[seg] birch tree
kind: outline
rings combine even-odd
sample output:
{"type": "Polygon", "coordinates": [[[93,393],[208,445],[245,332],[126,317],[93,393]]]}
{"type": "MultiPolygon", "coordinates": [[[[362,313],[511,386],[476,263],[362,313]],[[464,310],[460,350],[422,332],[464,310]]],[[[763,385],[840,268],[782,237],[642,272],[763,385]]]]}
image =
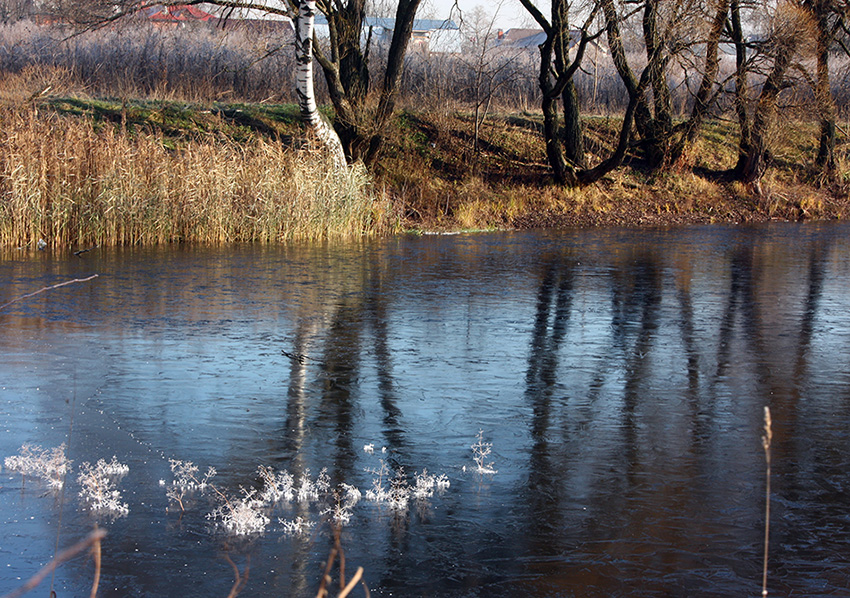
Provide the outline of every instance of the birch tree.
{"type": "Polygon", "coordinates": [[[334,129],[328,125],[318,110],[314,89],[313,70],[313,54],[314,26],[316,10],[316,0],[298,0],[297,13],[295,20],[296,85],[296,91],[302,120],[332,155],[336,168],[343,168],[346,164],[346,158],[340,138],[334,129]]]}

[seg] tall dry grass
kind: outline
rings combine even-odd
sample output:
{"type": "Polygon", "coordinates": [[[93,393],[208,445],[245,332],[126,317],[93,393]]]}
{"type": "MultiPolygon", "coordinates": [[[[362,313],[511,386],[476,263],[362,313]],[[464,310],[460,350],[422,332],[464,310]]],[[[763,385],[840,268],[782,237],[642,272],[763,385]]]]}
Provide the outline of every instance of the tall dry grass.
{"type": "Polygon", "coordinates": [[[144,244],[175,242],[270,242],[279,240],[348,237],[385,232],[396,225],[389,200],[375,195],[364,169],[333,170],[325,154],[317,150],[291,150],[274,141],[259,139],[240,143],[213,137],[190,140],[170,150],[160,134],[135,132],[132,136],[113,126],[97,127],[89,120],[39,113],[35,108],[20,110],[0,108],[0,244],[7,246],[35,246],[40,238],[52,246],[144,244]]]}
{"type": "Polygon", "coordinates": [[[200,26],[183,29],[163,29],[131,20],[112,27],[83,32],[60,26],[43,26],[27,21],[0,26],[0,73],[2,77],[35,71],[64,73],[62,85],[54,88],[53,94],[80,93],[88,95],[133,98],[176,99],[187,101],[294,101],[292,77],[294,62],[291,37],[282,32],[259,33],[242,30],[223,30],[214,26],[200,26]]]}

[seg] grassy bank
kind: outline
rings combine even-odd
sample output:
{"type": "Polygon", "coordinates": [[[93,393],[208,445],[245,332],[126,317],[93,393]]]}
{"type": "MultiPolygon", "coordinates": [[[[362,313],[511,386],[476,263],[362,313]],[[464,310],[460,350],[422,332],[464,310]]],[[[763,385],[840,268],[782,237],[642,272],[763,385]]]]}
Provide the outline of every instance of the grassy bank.
{"type": "MultiPolygon", "coordinates": [[[[321,151],[304,145],[294,105],[190,104],[158,101],[130,102],[58,98],[31,101],[0,109],[0,243],[5,246],[33,246],[41,239],[54,246],[71,246],[176,242],[261,242],[384,234],[404,229],[443,230],[615,224],[627,225],[847,218],[850,213],[847,147],[842,145],[839,180],[824,185],[810,165],[816,140],[814,126],[804,123],[783,128],[774,139],[773,165],[764,181],[765,196],[755,197],[722,175],[735,161],[736,132],[733,123],[711,123],[681,165],[659,173],[647,173],[634,161],[599,183],[584,189],[564,189],[551,184],[542,141],[540,116],[533,113],[497,115],[489,120],[474,151],[471,118],[460,112],[401,112],[390,134],[386,154],[371,178],[360,169],[331,175],[321,151]]],[[[612,118],[587,118],[587,151],[591,164],[605,156],[615,136],[618,123],[612,118]]]]}

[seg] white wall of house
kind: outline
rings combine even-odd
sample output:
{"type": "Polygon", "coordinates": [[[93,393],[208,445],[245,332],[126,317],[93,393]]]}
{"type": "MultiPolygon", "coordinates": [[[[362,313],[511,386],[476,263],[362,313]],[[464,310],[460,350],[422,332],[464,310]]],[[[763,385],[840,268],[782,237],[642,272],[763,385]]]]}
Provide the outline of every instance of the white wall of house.
{"type": "Polygon", "coordinates": [[[429,48],[429,53],[459,54],[463,51],[464,37],[460,28],[444,28],[430,31],[429,48]]]}
{"type": "MultiPolygon", "coordinates": [[[[410,46],[411,50],[426,50],[430,53],[462,53],[464,39],[460,29],[452,21],[437,21],[419,20],[414,22],[414,28],[410,46]]],[[[367,17],[361,37],[361,42],[364,47],[371,27],[372,44],[390,44],[393,32],[394,19],[382,19],[367,17]]],[[[320,40],[329,38],[329,29],[326,17],[317,14],[315,25],[315,34],[320,40]]]]}
{"type": "MultiPolygon", "coordinates": [[[[291,19],[281,14],[269,12],[260,8],[234,8],[224,7],[208,3],[202,3],[197,6],[206,12],[221,18],[227,16],[228,19],[238,20],[267,21],[287,21],[291,23],[291,19]]],[[[270,8],[285,11],[289,10],[285,0],[264,0],[261,2],[255,2],[256,6],[266,6],[270,8]]]]}

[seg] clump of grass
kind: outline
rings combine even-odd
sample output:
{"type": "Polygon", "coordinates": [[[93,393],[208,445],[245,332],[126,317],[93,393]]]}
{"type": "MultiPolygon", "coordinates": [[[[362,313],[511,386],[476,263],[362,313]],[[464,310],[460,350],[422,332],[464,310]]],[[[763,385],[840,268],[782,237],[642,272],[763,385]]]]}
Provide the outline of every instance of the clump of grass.
{"type": "Polygon", "coordinates": [[[6,199],[0,207],[0,244],[8,246],[34,245],[42,237],[52,246],[149,244],[175,242],[270,242],[295,239],[345,238],[384,232],[394,227],[393,212],[388,199],[375,193],[364,168],[334,169],[324,152],[313,150],[295,151],[274,140],[257,137],[241,143],[209,136],[200,136],[175,144],[156,132],[136,132],[133,136],[112,125],[96,127],[90,119],[44,114],[34,109],[22,111],[0,110],[0,191],[6,199]]]}

